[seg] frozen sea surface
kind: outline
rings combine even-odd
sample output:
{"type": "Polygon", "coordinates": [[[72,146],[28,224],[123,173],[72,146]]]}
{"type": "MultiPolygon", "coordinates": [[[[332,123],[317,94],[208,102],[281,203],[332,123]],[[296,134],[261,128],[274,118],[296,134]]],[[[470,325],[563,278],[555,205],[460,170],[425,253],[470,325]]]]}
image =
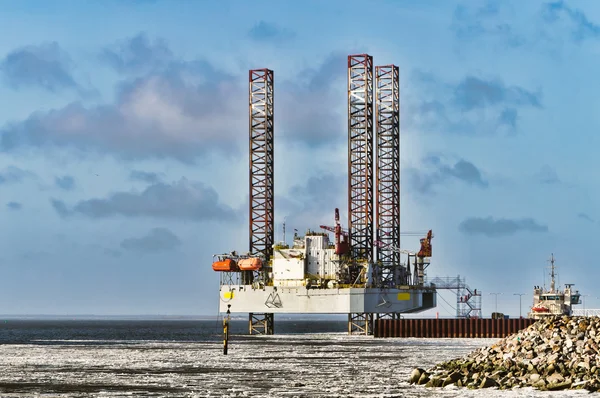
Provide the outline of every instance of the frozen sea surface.
{"type": "MultiPolygon", "coordinates": [[[[406,379],[415,366],[427,368],[438,362],[461,356],[481,346],[493,343],[494,339],[379,339],[365,336],[349,336],[343,332],[307,333],[293,333],[311,327],[304,324],[294,327],[281,323],[275,324],[284,334],[269,336],[231,335],[228,356],[223,355],[221,342],[213,323],[203,325],[182,322],[170,326],[146,324],[83,325],[75,323],[52,327],[21,326],[0,328],[0,397],[50,396],[55,397],[257,397],[541,397],[589,396],[586,391],[548,393],[531,389],[499,390],[469,390],[452,387],[432,389],[407,384],[406,379]]],[[[243,332],[246,322],[235,324],[234,332],[243,332]]],[[[325,329],[340,329],[329,325],[325,329]]]]}

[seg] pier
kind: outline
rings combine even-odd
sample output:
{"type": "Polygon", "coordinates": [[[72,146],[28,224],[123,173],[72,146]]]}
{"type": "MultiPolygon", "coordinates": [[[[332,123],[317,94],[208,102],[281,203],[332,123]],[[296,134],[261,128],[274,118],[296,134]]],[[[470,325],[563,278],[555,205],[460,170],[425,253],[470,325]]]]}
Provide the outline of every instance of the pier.
{"type": "Polygon", "coordinates": [[[375,338],[406,337],[431,338],[501,338],[524,329],[532,324],[537,320],[526,318],[505,319],[475,318],[458,318],[444,319],[430,318],[428,319],[378,319],[374,321],[374,329],[373,333],[375,338]]]}

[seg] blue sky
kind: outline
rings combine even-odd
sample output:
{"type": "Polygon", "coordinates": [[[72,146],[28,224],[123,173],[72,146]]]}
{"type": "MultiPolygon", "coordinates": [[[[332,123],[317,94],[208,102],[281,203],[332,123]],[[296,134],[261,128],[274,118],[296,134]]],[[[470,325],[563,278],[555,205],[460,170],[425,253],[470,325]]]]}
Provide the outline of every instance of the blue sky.
{"type": "MultiPolygon", "coordinates": [[[[210,269],[212,253],[248,249],[247,70],[266,67],[275,70],[276,201],[277,239],[281,239],[281,223],[285,217],[289,231],[333,222],[333,209],[338,206],[346,220],[346,55],[369,52],[377,65],[398,64],[401,78],[402,230],[435,230],[430,276],[466,276],[469,285],[482,291],[484,315],[494,310],[494,292],[500,292],[498,310],[518,315],[518,292],[529,304],[533,285],[540,285],[550,252],[555,252],[561,283],[574,283],[586,296],[586,307],[600,307],[595,287],[598,277],[596,245],[600,229],[598,137],[600,82],[594,77],[600,66],[600,6],[595,1],[521,2],[382,1],[369,3],[348,1],[256,2],[132,1],[60,2],[28,1],[6,4],[0,14],[4,34],[0,38],[0,226],[0,314],[217,314],[218,275],[210,269]]],[[[401,246],[416,249],[419,240],[406,237],[401,246]]],[[[440,316],[454,313],[449,305],[441,302],[440,316]]]]}

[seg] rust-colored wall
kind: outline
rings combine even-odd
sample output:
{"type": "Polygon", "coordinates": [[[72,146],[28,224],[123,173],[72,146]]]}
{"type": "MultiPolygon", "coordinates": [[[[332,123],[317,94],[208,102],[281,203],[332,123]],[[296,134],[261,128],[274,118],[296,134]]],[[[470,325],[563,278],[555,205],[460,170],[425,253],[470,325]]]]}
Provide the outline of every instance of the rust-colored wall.
{"type": "Polygon", "coordinates": [[[434,338],[456,337],[457,338],[501,338],[526,328],[536,320],[523,318],[519,319],[468,319],[464,318],[444,319],[435,319],[401,319],[397,320],[387,319],[380,319],[375,321],[374,332],[374,337],[411,337],[434,338]]]}

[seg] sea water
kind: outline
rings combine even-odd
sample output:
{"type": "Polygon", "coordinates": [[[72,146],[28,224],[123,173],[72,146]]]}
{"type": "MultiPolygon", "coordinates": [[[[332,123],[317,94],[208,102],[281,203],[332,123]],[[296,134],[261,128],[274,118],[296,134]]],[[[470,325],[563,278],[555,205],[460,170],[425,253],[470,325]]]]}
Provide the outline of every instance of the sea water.
{"type": "Polygon", "coordinates": [[[345,321],[275,320],[275,336],[247,335],[248,321],[232,320],[228,354],[223,356],[222,323],[218,320],[5,320],[0,326],[0,397],[50,396],[55,397],[352,397],[539,397],[588,396],[586,391],[547,393],[528,388],[507,391],[493,390],[467,390],[451,386],[441,389],[433,389],[407,384],[408,376],[414,367],[428,368],[439,362],[462,356],[479,347],[493,343],[495,339],[455,339],[377,338],[347,334],[347,325],[345,321]]]}

